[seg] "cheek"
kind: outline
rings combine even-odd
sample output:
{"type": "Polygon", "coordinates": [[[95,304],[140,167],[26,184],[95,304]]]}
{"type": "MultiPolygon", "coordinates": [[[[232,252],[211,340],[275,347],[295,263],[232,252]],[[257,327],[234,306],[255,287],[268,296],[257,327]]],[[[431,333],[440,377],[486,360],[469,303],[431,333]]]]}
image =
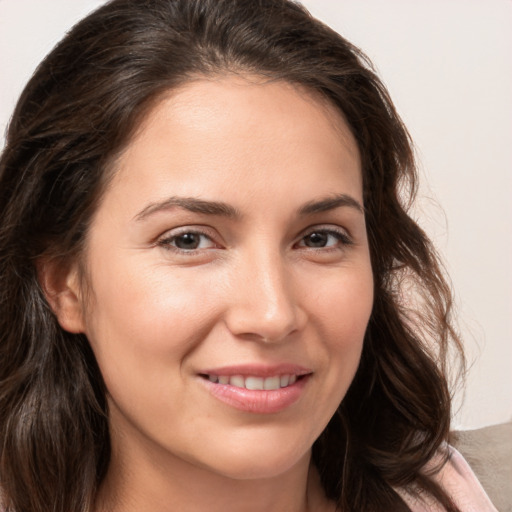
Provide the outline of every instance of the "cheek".
{"type": "Polygon", "coordinates": [[[123,265],[118,261],[115,268],[101,267],[91,279],[94,292],[87,316],[87,336],[94,352],[110,396],[121,410],[127,413],[132,419],[147,416],[160,417],[164,412],[161,408],[162,402],[180,408],[180,395],[172,392],[183,384],[182,362],[200,343],[216,320],[215,301],[208,296],[209,281],[191,279],[191,273],[181,272],[170,275],[169,269],[162,266],[145,268],[139,264],[137,273],[123,265]]]}
{"type": "Polygon", "coordinates": [[[184,271],[171,274],[169,268],[161,266],[148,267],[141,272],[144,266],[140,264],[137,272],[124,266],[119,261],[115,268],[95,267],[98,271],[90,278],[94,293],[87,317],[87,334],[109,393],[125,409],[135,409],[144,414],[145,407],[163,400],[163,403],[179,403],[180,396],[174,396],[170,391],[182,385],[184,379],[182,362],[201,342],[216,321],[216,302],[211,295],[212,288],[210,280],[192,278],[192,273],[184,271]]]}
{"type": "Polygon", "coordinates": [[[184,269],[176,273],[162,265],[157,266],[133,265],[123,267],[122,262],[109,272],[106,266],[93,277],[94,296],[90,310],[88,326],[92,337],[98,339],[107,339],[114,343],[117,339],[125,349],[132,345],[143,351],[162,350],[172,350],[174,344],[177,349],[186,348],[186,345],[193,344],[200,330],[209,328],[215,314],[215,297],[212,297],[212,287],[210,281],[184,269]]]}
{"type": "Polygon", "coordinates": [[[356,372],[359,365],[365,334],[373,306],[373,279],[370,265],[363,267],[357,271],[340,274],[339,278],[324,282],[324,286],[315,296],[311,297],[311,308],[315,307],[311,322],[317,325],[328,370],[326,374],[328,385],[332,390],[332,403],[341,402],[356,372]]]}
{"type": "Polygon", "coordinates": [[[370,317],[373,305],[373,278],[371,268],[369,264],[348,270],[342,269],[329,279],[317,280],[317,283],[321,283],[314,292],[304,289],[303,294],[308,297],[308,307],[313,313],[314,317],[322,326],[326,340],[331,340],[341,347],[350,345],[362,340],[370,317]]]}

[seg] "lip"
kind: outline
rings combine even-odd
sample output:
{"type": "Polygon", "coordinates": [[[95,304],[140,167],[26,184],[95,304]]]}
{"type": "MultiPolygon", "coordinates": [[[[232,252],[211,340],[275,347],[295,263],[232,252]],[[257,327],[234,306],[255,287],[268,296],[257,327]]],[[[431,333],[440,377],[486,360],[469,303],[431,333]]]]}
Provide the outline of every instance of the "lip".
{"type": "Polygon", "coordinates": [[[241,411],[257,414],[273,414],[283,411],[298,401],[302,394],[312,373],[310,369],[295,364],[263,365],[249,364],[251,365],[224,366],[203,370],[198,373],[200,380],[213,397],[230,406],[241,411]],[[241,375],[246,376],[265,377],[287,375],[287,374],[299,377],[296,382],[286,387],[274,390],[251,390],[230,385],[210,382],[204,375],[229,376],[241,375]]]}
{"type": "Polygon", "coordinates": [[[277,375],[294,374],[300,376],[312,373],[312,370],[299,365],[285,363],[283,364],[272,365],[252,364],[234,365],[205,369],[198,372],[199,374],[212,375],[221,375],[232,376],[239,375],[263,377],[263,378],[277,375]]]}

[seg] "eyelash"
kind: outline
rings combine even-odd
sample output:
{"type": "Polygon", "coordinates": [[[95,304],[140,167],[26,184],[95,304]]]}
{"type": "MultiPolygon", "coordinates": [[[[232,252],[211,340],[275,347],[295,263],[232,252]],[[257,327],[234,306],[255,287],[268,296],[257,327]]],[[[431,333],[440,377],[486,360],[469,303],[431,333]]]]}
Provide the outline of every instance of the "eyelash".
{"type": "MultiPolygon", "coordinates": [[[[303,249],[330,251],[341,250],[346,247],[353,245],[353,241],[346,231],[330,228],[315,227],[304,234],[294,246],[298,246],[303,249]],[[300,245],[306,238],[317,234],[334,237],[338,242],[335,246],[309,247],[305,245],[300,245]]],[[[164,237],[157,242],[157,245],[162,247],[167,250],[172,251],[189,256],[193,256],[199,251],[207,250],[210,248],[204,248],[196,247],[189,249],[185,249],[172,245],[181,237],[188,235],[193,235],[202,238],[208,239],[212,245],[216,245],[211,236],[203,231],[189,228],[177,233],[164,237]]]]}
{"type": "MultiPolygon", "coordinates": [[[[319,247],[316,249],[322,249],[323,251],[330,250],[339,250],[345,247],[353,245],[353,241],[349,235],[344,231],[340,229],[328,228],[316,227],[305,233],[301,238],[299,242],[303,242],[306,238],[311,236],[317,234],[325,235],[334,237],[338,242],[335,247],[331,246],[319,247]]],[[[310,247],[311,249],[315,249],[314,247],[310,247]]],[[[308,247],[306,246],[300,246],[303,247],[308,247]]]]}
{"type": "Polygon", "coordinates": [[[193,235],[204,239],[204,238],[208,239],[211,243],[215,245],[211,236],[203,231],[195,229],[185,229],[178,233],[173,234],[170,236],[166,236],[157,242],[157,245],[161,246],[168,250],[177,252],[181,254],[192,255],[198,251],[205,250],[200,248],[184,249],[171,245],[176,242],[180,237],[184,237],[186,235],[193,235]]]}

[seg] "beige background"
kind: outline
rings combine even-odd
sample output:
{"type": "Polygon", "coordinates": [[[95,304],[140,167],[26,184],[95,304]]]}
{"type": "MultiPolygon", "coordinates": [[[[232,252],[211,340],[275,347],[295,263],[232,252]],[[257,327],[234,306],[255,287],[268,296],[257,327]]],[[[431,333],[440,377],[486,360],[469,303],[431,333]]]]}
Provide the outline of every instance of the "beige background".
{"type": "MultiPolygon", "coordinates": [[[[471,366],[464,401],[462,392],[457,393],[457,404],[463,403],[455,417],[456,426],[471,429],[512,419],[512,37],[512,0],[506,0],[305,0],[304,4],[316,15],[364,50],[374,62],[416,142],[423,178],[417,215],[437,244],[446,261],[456,292],[462,330],[471,366]]],[[[18,95],[37,64],[74,22],[103,2],[99,0],[0,0],[0,131],[2,136],[18,95]]]]}

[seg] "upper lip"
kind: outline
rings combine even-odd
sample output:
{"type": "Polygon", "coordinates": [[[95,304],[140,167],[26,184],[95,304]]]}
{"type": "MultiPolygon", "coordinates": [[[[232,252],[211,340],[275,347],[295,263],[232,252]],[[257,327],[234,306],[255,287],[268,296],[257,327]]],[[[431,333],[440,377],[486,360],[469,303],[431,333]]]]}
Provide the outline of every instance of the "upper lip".
{"type": "Polygon", "coordinates": [[[286,375],[294,375],[298,376],[311,374],[312,370],[301,365],[286,363],[273,365],[255,364],[232,365],[205,369],[198,372],[201,375],[232,376],[240,375],[245,376],[266,377],[286,375]]]}

